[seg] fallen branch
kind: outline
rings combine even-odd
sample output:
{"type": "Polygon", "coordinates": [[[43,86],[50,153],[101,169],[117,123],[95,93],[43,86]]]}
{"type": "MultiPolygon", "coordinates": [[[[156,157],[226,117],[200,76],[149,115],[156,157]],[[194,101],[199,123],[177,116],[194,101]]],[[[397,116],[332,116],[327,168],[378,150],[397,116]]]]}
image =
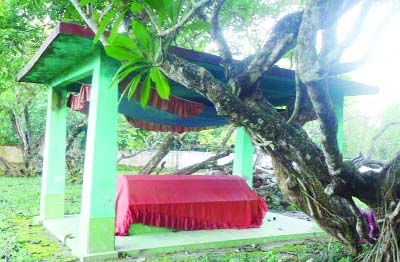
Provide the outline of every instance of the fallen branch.
{"type": "Polygon", "coordinates": [[[200,170],[205,169],[220,169],[232,165],[233,162],[231,160],[230,162],[223,165],[218,165],[218,160],[229,155],[232,151],[231,150],[227,150],[223,152],[222,152],[211,157],[199,163],[180,169],[175,172],[176,174],[185,175],[190,175],[200,170]]]}
{"type": "Polygon", "coordinates": [[[157,152],[149,161],[139,172],[139,174],[151,174],[151,173],[158,165],[163,158],[168,154],[170,145],[174,142],[176,134],[177,133],[171,132],[170,132],[164,141],[159,148],[157,152]]]}
{"type": "Polygon", "coordinates": [[[130,154],[125,155],[125,154],[122,153],[117,160],[117,163],[120,163],[122,160],[135,157],[136,156],[145,151],[146,150],[133,151],[135,150],[130,150],[130,154]]]}
{"type": "Polygon", "coordinates": [[[165,168],[166,162],[167,161],[163,161],[161,164],[159,169],[157,169],[159,170],[155,172],[155,175],[159,175],[163,170],[165,168]]]}

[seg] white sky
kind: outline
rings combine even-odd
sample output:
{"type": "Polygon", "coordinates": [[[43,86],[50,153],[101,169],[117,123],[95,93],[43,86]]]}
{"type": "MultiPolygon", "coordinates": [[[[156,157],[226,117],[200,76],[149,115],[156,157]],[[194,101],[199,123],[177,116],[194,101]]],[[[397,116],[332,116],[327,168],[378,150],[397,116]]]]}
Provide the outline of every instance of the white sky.
{"type": "MultiPolygon", "coordinates": [[[[400,58],[400,13],[396,13],[382,29],[383,31],[376,42],[371,56],[368,62],[356,70],[349,74],[353,80],[375,86],[380,87],[380,94],[372,96],[365,96],[358,99],[357,108],[363,114],[370,117],[377,117],[392,103],[400,100],[399,68],[400,58]]],[[[366,49],[376,27],[390,11],[389,7],[384,5],[371,10],[364,27],[364,33],[360,35],[360,38],[354,46],[348,49],[343,58],[345,60],[352,60],[362,55],[366,49]]],[[[338,33],[339,37],[345,35],[349,29],[352,22],[356,16],[357,8],[355,8],[342,18],[338,28],[338,33]]],[[[399,118],[400,116],[400,107],[399,109],[399,118]]]]}
{"type": "MultiPolygon", "coordinates": [[[[400,85],[398,79],[400,75],[399,69],[400,57],[400,12],[389,20],[375,44],[372,54],[367,63],[350,73],[348,75],[355,81],[379,87],[381,92],[377,95],[372,95],[357,97],[356,107],[362,115],[376,119],[392,102],[400,100],[400,85]]],[[[254,39],[261,36],[265,37],[267,33],[275,22],[272,18],[267,20],[263,20],[255,21],[253,26],[248,27],[245,31],[240,33],[236,32],[231,28],[225,28],[224,33],[234,53],[235,58],[241,59],[255,52],[256,47],[252,46],[254,39]]],[[[367,48],[377,25],[381,22],[384,17],[388,15],[392,7],[383,2],[379,2],[378,6],[371,9],[363,27],[363,31],[358,38],[354,45],[347,50],[341,59],[344,61],[351,61],[361,56],[367,48]]],[[[358,13],[360,8],[357,6],[345,14],[339,22],[338,29],[338,36],[339,40],[343,39],[350,29],[352,24],[358,13]]],[[[206,48],[210,51],[216,51],[217,47],[211,42],[206,48]]],[[[288,62],[280,61],[279,66],[288,67],[288,62]]]]}

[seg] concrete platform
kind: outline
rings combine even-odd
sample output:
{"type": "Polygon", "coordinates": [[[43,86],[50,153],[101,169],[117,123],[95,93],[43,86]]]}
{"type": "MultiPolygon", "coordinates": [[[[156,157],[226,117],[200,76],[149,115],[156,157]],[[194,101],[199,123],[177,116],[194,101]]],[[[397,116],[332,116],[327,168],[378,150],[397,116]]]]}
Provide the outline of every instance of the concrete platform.
{"type": "Polygon", "coordinates": [[[213,248],[220,248],[237,247],[252,244],[262,244],[307,239],[326,236],[326,233],[319,228],[315,223],[278,214],[268,212],[264,220],[263,225],[259,228],[237,230],[233,229],[210,230],[188,231],[153,233],[115,238],[116,252],[101,254],[86,255],[81,252],[79,241],[79,215],[67,216],[63,219],[47,220],[43,222],[44,226],[54,235],[71,249],[72,253],[78,257],[83,261],[96,261],[100,259],[115,258],[120,253],[125,253],[132,256],[141,255],[152,255],[160,253],[213,248]]]}

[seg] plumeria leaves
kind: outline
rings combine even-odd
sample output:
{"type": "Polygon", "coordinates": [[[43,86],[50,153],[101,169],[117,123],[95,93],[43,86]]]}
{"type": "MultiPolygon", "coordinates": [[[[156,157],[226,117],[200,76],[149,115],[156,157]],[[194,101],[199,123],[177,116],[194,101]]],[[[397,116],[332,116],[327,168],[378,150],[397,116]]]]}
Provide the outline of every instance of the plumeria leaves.
{"type": "Polygon", "coordinates": [[[169,99],[170,91],[170,86],[167,78],[166,78],[158,67],[152,67],[150,70],[150,76],[151,80],[155,83],[157,92],[162,99],[169,99]]]}
{"type": "Polygon", "coordinates": [[[142,85],[141,92],[140,101],[142,108],[146,108],[147,105],[150,97],[151,81],[150,74],[147,74],[145,77],[145,78],[142,85]]]}

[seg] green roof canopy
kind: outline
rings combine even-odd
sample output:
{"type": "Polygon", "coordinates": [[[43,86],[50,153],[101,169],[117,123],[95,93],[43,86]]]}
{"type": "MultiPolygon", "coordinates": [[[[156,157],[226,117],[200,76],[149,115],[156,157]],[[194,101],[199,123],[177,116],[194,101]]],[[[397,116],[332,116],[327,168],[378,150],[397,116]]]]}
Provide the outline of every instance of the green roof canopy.
{"type": "MultiPolygon", "coordinates": [[[[17,77],[17,81],[54,85],[62,75],[67,75],[76,68],[84,68],[85,61],[90,59],[102,49],[101,44],[93,44],[94,33],[89,28],[67,23],[59,23],[55,29],[30,61],[19,73],[17,77]]],[[[140,120],[162,124],[183,125],[203,120],[208,122],[193,126],[211,126],[211,119],[220,120],[213,124],[218,125],[224,124],[228,122],[217,115],[212,104],[208,99],[185,87],[171,80],[171,95],[186,100],[197,103],[205,104],[208,113],[204,115],[202,119],[187,119],[188,123],[182,122],[182,118],[177,118],[172,122],[173,116],[165,114],[159,110],[153,108],[139,113],[140,108],[131,106],[126,102],[119,106],[119,112],[134,117],[148,115],[140,120]]],[[[262,76],[262,88],[265,96],[275,106],[286,106],[295,96],[295,76],[294,71],[274,66],[262,76]]],[[[206,68],[217,78],[221,81],[225,81],[224,70],[221,65],[222,57],[172,46],[169,51],[182,58],[206,68]]],[[[354,82],[331,77],[329,81],[331,93],[341,96],[352,96],[378,93],[378,88],[354,82]]],[[[63,84],[63,87],[72,92],[79,92],[82,83],[91,83],[91,78],[93,71],[83,69],[80,74],[75,75],[63,84]]],[[[108,64],[113,64],[116,69],[120,62],[107,57],[108,64]]]]}

